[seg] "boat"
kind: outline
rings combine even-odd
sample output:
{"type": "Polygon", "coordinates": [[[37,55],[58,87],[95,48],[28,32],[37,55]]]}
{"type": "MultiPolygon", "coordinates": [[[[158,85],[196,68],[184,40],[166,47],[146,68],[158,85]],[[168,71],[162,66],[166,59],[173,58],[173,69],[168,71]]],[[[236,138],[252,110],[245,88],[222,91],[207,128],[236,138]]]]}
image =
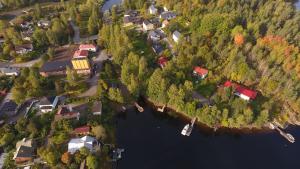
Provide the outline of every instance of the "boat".
{"type": "Polygon", "coordinates": [[[291,134],[287,133],[286,136],[289,142],[294,143],[295,143],[295,139],[291,134]]]}
{"type": "Polygon", "coordinates": [[[181,132],[182,135],[186,136],[188,132],[188,130],[190,127],[190,125],[188,124],[186,125],[185,125],[181,132]]]}
{"type": "Polygon", "coordinates": [[[193,118],[191,122],[191,124],[186,124],[181,132],[182,135],[186,136],[190,136],[191,133],[193,129],[194,124],[196,120],[196,118],[193,118]]]}

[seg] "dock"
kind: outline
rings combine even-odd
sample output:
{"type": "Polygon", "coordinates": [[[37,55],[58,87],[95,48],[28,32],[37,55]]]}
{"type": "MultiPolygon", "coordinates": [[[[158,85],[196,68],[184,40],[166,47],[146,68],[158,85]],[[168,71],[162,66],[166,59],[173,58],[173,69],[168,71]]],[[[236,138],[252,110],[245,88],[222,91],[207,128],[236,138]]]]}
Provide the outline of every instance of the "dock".
{"type": "Polygon", "coordinates": [[[194,124],[195,124],[197,118],[195,118],[197,117],[193,118],[190,124],[185,125],[185,126],[182,131],[181,134],[185,136],[190,136],[192,132],[194,124]]]}
{"type": "Polygon", "coordinates": [[[289,141],[289,142],[294,143],[295,142],[295,138],[289,133],[284,132],[281,128],[280,130],[280,126],[279,126],[275,123],[270,123],[270,129],[274,129],[278,131],[280,134],[281,135],[289,141]]]}
{"type": "Polygon", "coordinates": [[[164,110],[166,106],[165,104],[162,108],[158,108],[157,111],[162,112],[164,112],[164,110]]]}
{"type": "Polygon", "coordinates": [[[134,104],[138,110],[140,112],[144,112],[143,106],[142,108],[136,101],[134,104]]]}

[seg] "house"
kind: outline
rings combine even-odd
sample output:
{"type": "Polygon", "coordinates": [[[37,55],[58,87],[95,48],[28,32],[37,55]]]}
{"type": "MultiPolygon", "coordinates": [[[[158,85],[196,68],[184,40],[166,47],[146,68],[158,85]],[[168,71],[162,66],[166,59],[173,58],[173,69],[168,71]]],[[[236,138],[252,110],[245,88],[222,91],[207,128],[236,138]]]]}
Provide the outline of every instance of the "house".
{"type": "Polygon", "coordinates": [[[176,14],[174,12],[170,11],[164,11],[166,12],[162,12],[159,17],[160,17],[160,19],[166,20],[170,20],[176,18],[176,14]]]}
{"type": "Polygon", "coordinates": [[[93,103],[92,110],[93,115],[101,115],[102,113],[102,102],[101,101],[97,101],[93,103]]]}
{"type": "Polygon", "coordinates": [[[129,16],[124,16],[123,21],[123,26],[126,27],[133,26],[134,25],[134,21],[133,17],[129,16]]]}
{"type": "Polygon", "coordinates": [[[125,12],[124,17],[129,16],[133,17],[137,17],[139,14],[139,12],[135,10],[128,10],[126,11],[125,12]]]}
{"type": "Polygon", "coordinates": [[[75,51],[75,52],[71,61],[74,71],[75,69],[77,73],[82,74],[90,74],[91,72],[91,66],[90,61],[88,57],[88,51],[86,50],[79,50],[75,51]]]}
{"type": "Polygon", "coordinates": [[[33,34],[33,31],[32,30],[28,30],[26,31],[22,31],[21,34],[22,39],[27,41],[31,41],[31,38],[33,34]]]}
{"type": "Polygon", "coordinates": [[[13,160],[15,160],[15,163],[18,164],[24,163],[28,162],[33,161],[33,158],[35,154],[35,150],[34,146],[33,141],[34,140],[30,139],[23,138],[22,140],[17,142],[16,145],[16,150],[13,157],[13,160]]]}
{"type": "Polygon", "coordinates": [[[173,32],[172,37],[175,42],[178,43],[181,37],[181,35],[177,30],[173,32]]]}
{"type": "Polygon", "coordinates": [[[20,25],[20,27],[24,29],[28,29],[32,27],[33,23],[31,22],[30,22],[24,21],[26,22],[22,22],[20,25]]]}
{"type": "Polygon", "coordinates": [[[169,25],[169,21],[168,20],[164,20],[162,23],[162,28],[164,28],[168,26],[169,25]]]}
{"type": "Polygon", "coordinates": [[[165,12],[169,11],[167,7],[165,5],[163,8],[165,12]]]}
{"type": "Polygon", "coordinates": [[[90,134],[91,127],[89,126],[81,126],[83,127],[79,127],[74,129],[74,133],[78,135],[86,135],[90,134]]]}
{"type": "Polygon", "coordinates": [[[0,75],[3,74],[1,75],[12,76],[18,76],[20,72],[19,68],[9,67],[2,67],[4,68],[0,68],[0,75]]]}
{"type": "Polygon", "coordinates": [[[91,151],[93,151],[94,148],[97,144],[98,146],[98,143],[96,139],[92,137],[88,136],[85,136],[81,138],[75,138],[70,140],[68,144],[68,152],[71,154],[73,154],[80,149],[80,148],[85,147],[91,151]]]}
{"type": "Polygon", "coordinates": [[[160,34],[154,30],[151,30],[148,34],[148,39],[154,42],[156,42],[160,40],[161,38],[160,34]]]}
{"type": "Polygon", "coordinates": [[[45,113],[53,111],[56,107],[58,103],[59,97],[57,96],[54,96],[50,97],[44,97],[40,100],[39,107],[40,111],[43,113],[45,113]]]}
{"type": "Polygon", "coordinates": [[[160,55],[163,51],[164,50],[162,46],[162,45],[155,43],[157,44],[153,44],[152,47],[153,51],[158,55],[160,55]]]}
{"type": "Polygon", "coordinates": [[[47,77],[57,75],[65,75],[67,67],[73,68],[72,67],[72,65],[71,60],[61,60],[59,61],[49,61],[43,64],[41,68],[40,69],[40,74],[45,77],[47,77]]]}
{"type": "Polygon", "coordinates": [[[252,100],[254,100],[256,98],[257,94],[257,92],[253,90],[251,90],[247,88],[236,83],[234,83],[230,81],[226,81],[223,86],[226,87],[232,87],[234,90],[234,94],[247,101],[252,100]]]}
{"type": "Polygon", "coordinates": [[[83,51],[87,51],[96,52],[97,50],[97,46],[93,44],[82,44],[79,46],[79,50],[83,51]]]}
{"type": "Polygon", "coordinates": [[[15,52],[18,54],[25,54],[29,52],[33,51],[33,45],[30,43],[28,44],[19,45],[15,46],[15,52]]]}
{"type": "Polygon", "coordinates": [[[208,74],[208,70],[200,67],[198,66],[196,66],[193,71],[193,74],[196,76],[202,78],[200,79],[204,79],[208,74]]]}
{"type": "Polygon", "coordinates": [[[162,68],[164,68],[166,65],[168,61],[168,59],[166,57],[162,56],[158,59],[158,65],[162,68]]]}
{"type": "Polygon", "coordinates": [[[0,116],[6,115],[9,116],[15,116],[18,112],[19,108],[18,103],[17,105],[14,101],[10,100],[6,100],[8,101],[5,101],[0,110],[0,116]]]}
{"type": "Polygon", "coordinates": [[[148,20],[144,20],[143,23],[143,30],[146,31],[153,30],[154,28],[154,24],[153,24],[148,20]]]}
{"type": "Polygon", "coordinates": [[[38,27],[47,28],[51,26],[51,21],[45,20],[41,20],[37,22],[38,27]]]}
{"type": "Polygon", "coordinates": [[[72,108],[69,108],[65,106],[63,106],[59,107],[59,108],[55,116],[55,117],[57,120],[62,119],[72,119],[76,118],[78,121],[80,117],[80,113],[78,112],[72,111],[72,108]]]}
{"type": "Polygon", "coordinates": [[[156,15],[158,11],[158,9],[152,4],[149,8],[149,13],[153,15],[156,15]]]}
{"type": "Polygon", "coordinates": [[[73,58],[84,58],[88,57],[88,51],[86,50],[76,50],[74,53],[73,58]]]}

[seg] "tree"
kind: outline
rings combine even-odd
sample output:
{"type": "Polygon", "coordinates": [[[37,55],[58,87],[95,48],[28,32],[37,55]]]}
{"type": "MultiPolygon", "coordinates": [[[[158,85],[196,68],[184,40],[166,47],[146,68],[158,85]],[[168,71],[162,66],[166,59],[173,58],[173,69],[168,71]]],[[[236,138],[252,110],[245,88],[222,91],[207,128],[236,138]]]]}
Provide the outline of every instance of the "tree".
{"type": "Polygon", "coordinates": [[[96,156],[90,154],[87,158],[86,160],[87,160],[86,166],[87,164],[88,169],[98,169],[99,165],[99,161],[97,160],[96,156]]]}
{"type": "Polygon", "coordinates": [[[98,140],[99,139],[105,140],[106,138],[107,137],[105,128],[101,125],[96,126],[92,127],[92,132],[98,140]]]}
{"type": "Polygon", "coordinates": [[[13,133],[7,132],[9,133],[5,133],[0,139],[0,146],[5,146],[9,144],[14,140],[15,136],[13,133]]]}
{"type": "Polygon", "coordinates": [[[34,14],[36,15],[34,15],[36,19],[38,19],[42,17],[42,11],[41,7],[39,3],[36,3],[35,6],[35,10],[34,14]]]}
{"type": "Polygon", "coordinates": [[[109,95],[109,99],[112,99],[110,100],[115,101],[119,103],[124,103],[124,99],[122,94],[120,90],[121,89],[115,88],[110,88],[109,90],[108,97],[109,95]]]}
{"type": "Polygon", "coordinates": [[[99,27],[99,20],[98,11],[96,7],[93,7],[91,15],[89,18],[88,23],[88,31],[90,35],[94,35],[98,33],[99,27]]]}
{"type": "Polygon", "coordinates": [[[61,157],[61,161],[65,164],[70,164],[71,162],[71,156],[69,152],[65,152],[61,157]]]}

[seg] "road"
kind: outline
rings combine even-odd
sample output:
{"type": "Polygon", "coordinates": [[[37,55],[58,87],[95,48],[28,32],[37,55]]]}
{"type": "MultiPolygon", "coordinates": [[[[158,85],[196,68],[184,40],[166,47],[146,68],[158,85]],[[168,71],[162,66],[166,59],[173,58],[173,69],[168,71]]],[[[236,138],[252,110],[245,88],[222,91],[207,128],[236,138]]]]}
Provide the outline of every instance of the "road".
{"type": "Polygon", "coordinates": [[[104,51],[100,51],[97,57],[93,59],[94,64],[97,65],[96,73],[93,77],[88,80],[87,79],[88,86],[89,84],[89,89],[83,93],[78,96],[80,97],[88,97],[96,95],[97,91],[98,80],[100,75],[100,71],[102,70],[103,65],[102,65],[104,60],[105,61],[109,59],[109,58],[106,52],[104,51]]]}
{"type": "MultiPolygon", "coordinates": [[[[29,10],[33,9],[32,5],[31,7],[25,7],[23,8],[10,11],[1,12],[0,14],[0,18],[7,18],[5,19],[11,20],[18,16],[20,16],[25,13],[22,12],[26,11],[30,11],[29,10]]],[[[48,7],[46,6],[56,5],[60,4],[60,2],[44,2],[40,3],[42,7],[48,7]]]]}
{"type": "Polygon", "coordinates": [[[73,41],[75,44],[79,44],[86,41],[92,40],[96,40],[98,39],[98,35],[94,35],[84,38],[80,38],[80,30],[78,26],[76,25],[75,24],[73,21],[70,21],[70,25],[71,25],[74,31],[74,34],[73,41]]]}

